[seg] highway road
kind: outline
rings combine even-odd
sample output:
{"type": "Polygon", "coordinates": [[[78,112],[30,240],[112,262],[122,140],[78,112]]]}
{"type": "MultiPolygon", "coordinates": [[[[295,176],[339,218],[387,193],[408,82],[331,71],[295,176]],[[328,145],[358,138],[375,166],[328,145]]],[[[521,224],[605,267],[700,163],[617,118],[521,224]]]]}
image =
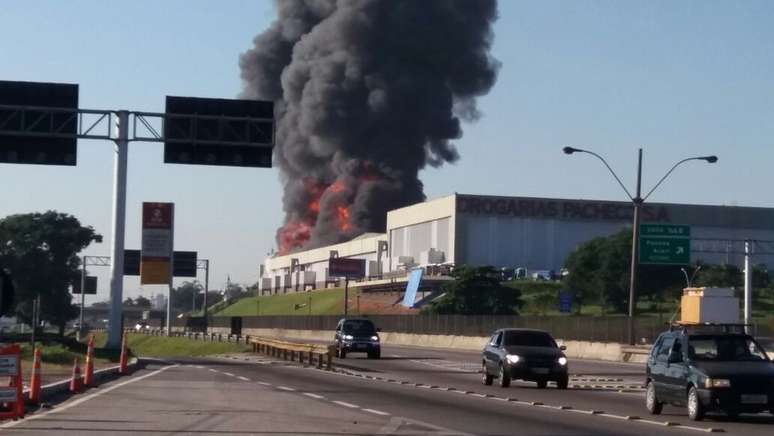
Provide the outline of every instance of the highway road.
{"type": "Polygon", "coordinates": [[[477,371],[477,353],[402,347],[385,347],[382,360],[368,360],[355,354],[342,361],[337,359],[338,371],[330,372],[279,361],[256,355],[235,355],[225,358],[177,360],[173,364],[151,363],[130,378],[122,378],[2,429],[3,433],[18,434],[210,434],[290,434],[313,435],[336,434],[362,435],[371,434],[604,435],[655,434],[680,435],[712,430],[741,435],[769,435],[774,428],[774,419],[769,415],[746,416],[736,423],[719,417],[699,423],[688,422],[683,409],[666,407],[663,415],[651,417],[644,410],[642,393],[634,389],[602,388],[640,378],[642,366],[599,362],[572,362],[571,372],[579,375],[574,378],[625,380],[609,382],[588,382],[590,387],[562,391],[552,388],[541,390],[529,384],[516,384],[507,389],[481,385],[477,371]]]}

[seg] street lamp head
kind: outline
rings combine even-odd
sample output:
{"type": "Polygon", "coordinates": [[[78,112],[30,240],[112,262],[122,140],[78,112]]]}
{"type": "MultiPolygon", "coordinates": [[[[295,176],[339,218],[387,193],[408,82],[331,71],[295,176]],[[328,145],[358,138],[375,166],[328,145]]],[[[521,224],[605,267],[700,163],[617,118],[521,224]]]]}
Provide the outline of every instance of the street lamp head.
{"type": "Polygon", "coordinates": [[[709,163],[715,163],[718,161],[718,157],[714,155],[713,155],[700,158],[708,162],[709,163]]]}
{"type": "Polygon", "coordinates": [[[562,149],[565,154],[569,155],[574,153],[575,152],[582,151],[578,149],[571,147],[567,146],[562,149]]]}

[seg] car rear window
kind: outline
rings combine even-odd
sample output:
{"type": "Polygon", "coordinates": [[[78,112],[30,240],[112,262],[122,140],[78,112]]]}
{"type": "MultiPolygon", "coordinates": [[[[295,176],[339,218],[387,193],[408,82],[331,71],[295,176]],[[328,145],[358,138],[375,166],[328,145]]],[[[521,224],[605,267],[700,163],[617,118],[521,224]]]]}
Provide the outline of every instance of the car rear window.
{"type": "Polygon", "coordinates": [[[376,332],[376,328],[372,322],[367,320],[349,320],[344,322],[343,328],[344,332],[349,333],[368,334],[372,334],[376,332]]]}
{"type": "Polygon", "coordinates": [[[702,335],[689,336],[688,347],[688,357],[695,360],[712,361],[764,361],[768,360],[763,350],[751,337],[742,335],[726,335],[722,336],[702,335]]]}
{"type": "Polygon", "coordinates": [[[546,347],[556,348],[557,346],[552,337],[546,333],[540,332],[530,332],[506,331],[504,338],[504,346],[523,346],[546,347]]]}

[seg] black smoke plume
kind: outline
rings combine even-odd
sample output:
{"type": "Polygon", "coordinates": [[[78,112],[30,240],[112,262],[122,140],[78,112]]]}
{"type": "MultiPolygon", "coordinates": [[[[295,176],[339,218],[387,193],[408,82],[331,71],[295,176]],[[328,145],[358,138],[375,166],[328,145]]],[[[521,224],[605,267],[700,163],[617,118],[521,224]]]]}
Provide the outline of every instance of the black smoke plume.
{"type": "Polygon", "coordinates": [[[281,253],[335,243],[369,231],[385,231],[386,211],[425,200],[418,172],[427,165],[436,167],[459,158],[452,140],[462,137],[461,121],[475,121],[479,116],[475,99],[489,91],[496,79],[499,63],[489,54],[493,39],[492,26],[497,17],[497,0],[277,0],[278,19],[254,40],[254,47],[241,55],[240,62],[244,98],[267,99],[277,102],[277,141],[273,163],[279,167],[284,191],[285,224],[278,230],[277,241],[281,253]]]}

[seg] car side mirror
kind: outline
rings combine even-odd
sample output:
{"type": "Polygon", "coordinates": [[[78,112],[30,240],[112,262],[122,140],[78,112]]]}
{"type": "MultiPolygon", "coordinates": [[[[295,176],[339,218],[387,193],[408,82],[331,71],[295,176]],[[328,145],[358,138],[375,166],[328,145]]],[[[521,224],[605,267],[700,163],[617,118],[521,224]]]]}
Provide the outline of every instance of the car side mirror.
{"type": "Polygon", "coordinates": [[[562,346],[559,346],[559,348],[562,352],[563,351],[567,350],[567,347],[564,345],[560,345],[562,346]]]}
{"type": "Polygon", "coordinates": [[[670,353],[668,357],[668,363],[678,363],[683,361],[681,353],[673,351],[670,353]]]}

